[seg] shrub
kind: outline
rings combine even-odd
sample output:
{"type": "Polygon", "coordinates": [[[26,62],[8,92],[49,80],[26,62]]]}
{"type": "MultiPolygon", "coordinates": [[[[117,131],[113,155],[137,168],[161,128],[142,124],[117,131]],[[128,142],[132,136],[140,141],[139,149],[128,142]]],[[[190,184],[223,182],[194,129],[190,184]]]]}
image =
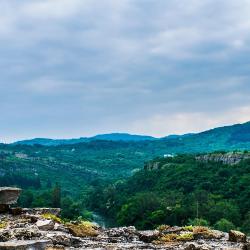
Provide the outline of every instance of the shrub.
{"type": "Polygon", "coordinates": [[[190,225],[197,226],[201,226],[205,227],[209,226],[209,222],[207,220],[200,218],[196,218],[192,220],[191,221],[190,219],[188,224],[190,225]]]}
{"type": "Polygon", "coordinates": [[[233,229],[235,229],[235,225],[231,222],[226,219],[223,218],[219,220],[219,222],[218,220],[214,226],[215,229],[222,231],[227,232],[233,229]]]}

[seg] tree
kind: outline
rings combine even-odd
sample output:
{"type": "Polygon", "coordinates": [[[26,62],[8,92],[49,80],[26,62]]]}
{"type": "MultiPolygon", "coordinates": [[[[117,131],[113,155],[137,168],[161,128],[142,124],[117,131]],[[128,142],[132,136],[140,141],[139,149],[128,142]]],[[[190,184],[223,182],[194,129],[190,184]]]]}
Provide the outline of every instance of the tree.
{"type": "Polygon", "coordinates": [[[61,188],[59,184],[57,182],[56,185],[52,191],[52,206],[56,208],[60,208],[61,206],[61,188]]]}
{"type": "Polygon", "coordinates": [[[192,220],[190,219],[188,223],[189,225],[198,226],[209,226],[209,222],[207,220],[199,218],[196,218],[192,220]]]}
{"type": "Polygon", "coordinates": [[[134,225],[138,228],[151,228],[153,227],[155,223],[159,222],[159,218],[163,219],[162,218],[162,216],[161,205],[158,199],[152,194],[148,193],[144,194],[143,193],[141,194],[137,194],[136,196],[129,200],[129,202],[123,205],[120,210],[117,217],[117,220],[120,225],[134,225]]]}
{"type": "Polygon", "coordinates": [[[242,229],[245,233],[250,234],[250,210],[245,216],[244,221],[242,227],[242,229]]]}
{"type": "Polygon", "coordinates": [[[215,223],[214,228],[215,226],[215,229],[222,231],[227,232],[233,229],[235,229],[235,225],[231,222],[226,219],[223,218],[221,219],[215,223]]]}

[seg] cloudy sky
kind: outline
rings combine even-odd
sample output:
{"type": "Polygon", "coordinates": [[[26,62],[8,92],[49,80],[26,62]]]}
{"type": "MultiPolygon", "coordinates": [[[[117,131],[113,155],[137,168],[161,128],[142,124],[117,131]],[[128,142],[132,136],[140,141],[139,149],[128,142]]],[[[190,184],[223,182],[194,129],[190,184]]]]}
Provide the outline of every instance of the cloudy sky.
{"type": "Polygon", "coordinates": [[[244,0],[100,0],[0,0],[0,141],[8,142],[25,138],[40,137],[65,138],[94,135],[99,133],[124,132],[161,136],[169,134],[201,131],[213,127],[250,120],[250,1],[244,0]]]}

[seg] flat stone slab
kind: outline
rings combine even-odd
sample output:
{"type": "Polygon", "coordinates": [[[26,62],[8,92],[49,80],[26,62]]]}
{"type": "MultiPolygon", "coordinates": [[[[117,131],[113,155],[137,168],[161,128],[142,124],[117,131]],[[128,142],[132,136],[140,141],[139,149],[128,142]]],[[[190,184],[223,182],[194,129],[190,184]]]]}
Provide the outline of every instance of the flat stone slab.
{"type": "Polygon", "coordinates": [[[17,201],[21,192],[21,189],[17,188],[9,187],[0,187],[0,204],[3,205],[8,205],[15,204],[17,201]]]}
{"type": "Polygon", "coordinates": [[[23,208],[22,211],[23,213],[30,214],[35,214],[39,215],[44,214],[48,214],[46,213],[52,214],[58,216],[59,216],[59,215],[61,211],[61,209],[59,208],[23,208]]]}
{"type": "Polygon", "coordinates": [[[0,250],[45,250],[48,245],[52,243],[48,240],[34,240],[22,241],[16,240],[18,241],[14,241],[0,242],[0,250]]]}

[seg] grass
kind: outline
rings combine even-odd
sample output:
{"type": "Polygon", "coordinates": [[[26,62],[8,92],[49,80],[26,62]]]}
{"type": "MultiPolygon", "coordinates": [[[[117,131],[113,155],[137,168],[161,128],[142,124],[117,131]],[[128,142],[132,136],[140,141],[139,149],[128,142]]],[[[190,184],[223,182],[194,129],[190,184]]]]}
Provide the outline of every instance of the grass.
{"type": "Polygon", "coordinates": [[[8,223],[5,221],[0,221],[0,229],[5,229],[6,228],[8,223]]]}
{"type": "Polygon", "coordinates": [[[166,230],[171,226],[167,225],[161,225],[156,228],[156,229],[160,231],[161,232],[166,230]]]}
{"type": "Polygon", "coordinates": [[[189,241],[194,239],[194,237],[193,233],[183,233],[185,234],[178,235],[176,239],[178,241],[189,241]]]}
{"type": "Polygon", "coordinates": [[[42,218],[52,220],[60,224],[64,223],[63,222],[62,219],[53,214],[49,213],[45,213],[47,214],[42,214],[42,218]]]}
{"type": "Polygon", "coordinates": [[[207,239],[216,238],[218,237],[215,232],[216,231],[214,231],[207,227],[201,226],[197,226],[193,228],[194,239],[195,238],[205,238],[207,239]]]}
{"type": "Polygon", "coordinates": [[[187,226],[182,227],[183,230],[193,232],[193,226],[191,225],[187,226]]]}

